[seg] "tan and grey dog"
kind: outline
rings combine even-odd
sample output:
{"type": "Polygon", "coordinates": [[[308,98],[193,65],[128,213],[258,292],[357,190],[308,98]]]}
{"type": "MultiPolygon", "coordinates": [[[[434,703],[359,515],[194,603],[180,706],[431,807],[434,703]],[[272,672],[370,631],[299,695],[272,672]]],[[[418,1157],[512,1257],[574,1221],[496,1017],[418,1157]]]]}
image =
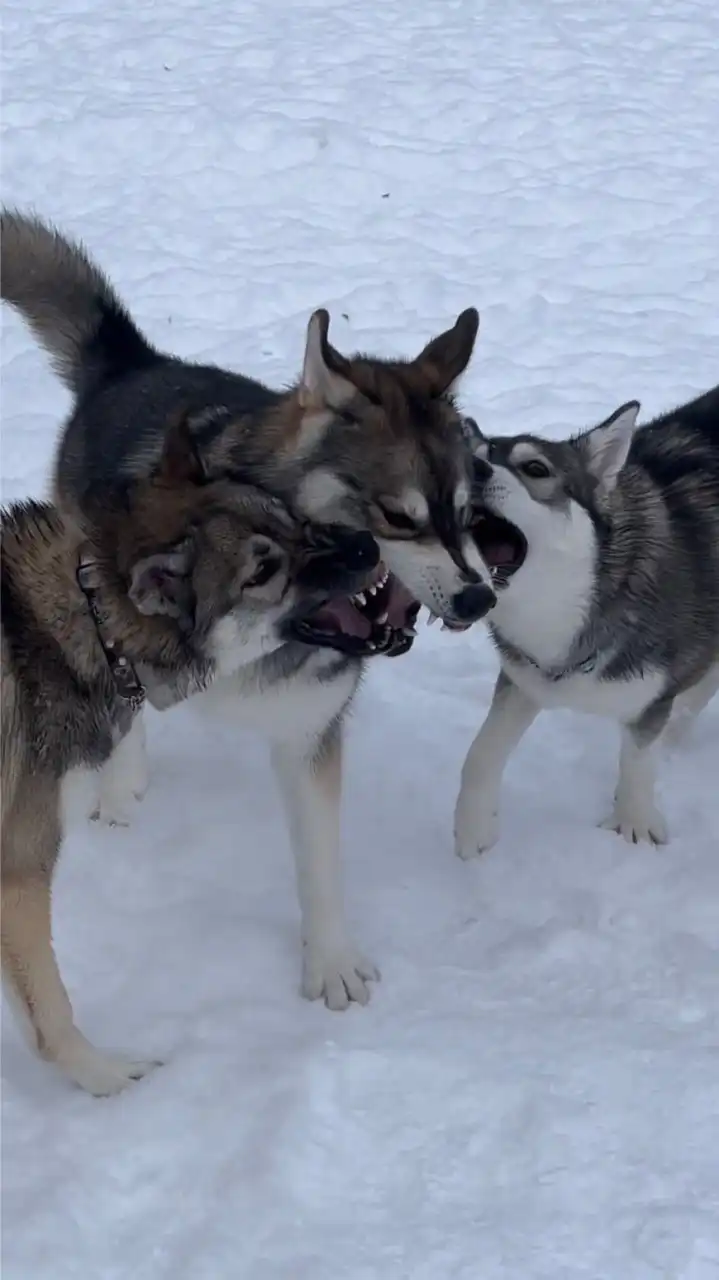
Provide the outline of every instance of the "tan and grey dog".
{"type": "MultiPolygon", "coordinates": [[[[319,681],[286,681],[282,699],[266,698],[251,712],[242,678],[230,677],[199,701],[209,710],[257,729],[271,742],[274,768],[288,814],[302,909],[304,994],[338,1009],[369,999],[367,979],[377,974],[354,944],[345,921],[340,884],[339,837],[342,721],[361,676],[363,659],[373,654],[401,655],[411,647],[420,602],[452,627],[462,628],[482,617],[495,602],[490,573],[466,527],[470,516],[471,456],[453,394],[471,358],[479,323],[477,312],[470,308],[411,360],[342,355],[329,343],[327,312],[318,311],[310,318],[301,375],[287,391],[276,391],[236,372],[184,361],[155,349],[143,336],[105,276],[78,245],[35,218],[5,212],[1,228],[1,295],[26,318],[76,401],[60,442],[55,469],[55,492],[62,510],[83,513],[96,484],[112,487],[147,473],[159,454],[164,424],[180,402],[188,406],[191,431],[209,474],[237,474],[277,494],[303,516],[373,533],[385,567],[372,590],[323,613],[324,641],[337,649],[319,681]]],[[[142,773],[142,758],[125,766],[126,789],[142,773]]]]}
{"type": "Polygon", "coordinates": [[[292,683],[321,681],[323,664],[342,656],[311,642],[324,609],[376,580],[379,552],[371,536],[297,522],[280,502],[255,487],[225,481],[207,482],[182,418],[168,430],[163,452],[151,478],[128,483],[122,495],[98,493],[86,506],[82,532],[48,503],[29,502],[12,505],[2,516],[2,969],[9,993],[37,1051],[92,1094],[112,1094],[146,1073],[151,1063],[124,1061],[98,1052],[78,1030],[55,960],[51,939],[51,884],[61,842],[61,790],[68,771],[80,767],[97,769],[117,758],[133,729],[145,693],[157,705],[166,706],[211,683],[216,676],[241,669],[247,698],[278,698],[292,683]]]}

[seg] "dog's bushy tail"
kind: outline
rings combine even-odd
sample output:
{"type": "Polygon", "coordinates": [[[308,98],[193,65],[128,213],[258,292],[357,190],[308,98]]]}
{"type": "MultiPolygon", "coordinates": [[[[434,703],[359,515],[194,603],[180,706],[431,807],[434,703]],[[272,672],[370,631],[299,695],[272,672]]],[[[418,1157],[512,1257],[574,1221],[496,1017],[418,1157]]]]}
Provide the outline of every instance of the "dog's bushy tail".
{"type": "Polygon", "coordinates": [[[50,356],[52,364],[64,384],[80,398],[101,382],[154,363],[160,356],[139,331],[103,273],[94,265],[81,245],[73,242],[39,219],[8,209],[0,215],[0,296],[20,312],[50,356]]]}

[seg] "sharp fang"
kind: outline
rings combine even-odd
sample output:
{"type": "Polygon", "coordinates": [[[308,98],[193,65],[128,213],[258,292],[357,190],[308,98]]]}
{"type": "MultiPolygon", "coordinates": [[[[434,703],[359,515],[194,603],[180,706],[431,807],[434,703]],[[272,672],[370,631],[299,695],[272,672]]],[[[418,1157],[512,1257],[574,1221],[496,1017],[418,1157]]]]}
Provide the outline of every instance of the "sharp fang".
{"type": "Polygon", "coordinates": [[[368,649],[372,651],[376,651],[377,647],[377,646],[374,642],[370,641],[368,641],[367,646],[368,649]]]}
{"type": "Polygon", "coordinates": [[[372,585],[368,587],[368,594],[375,595],[380,586],[376,585],[372,585]]]}
{"type": "Polygon", "coordinates": [[[366,605],[366,597],[364,592],[359,592],[354,596],[354,600],[363,607],[366,605]]]}
{"type": "Polygon", "coordinates": [[[379,624],[383,624],[388,622],[388,612],[383,612],[376,620],[379,624]]]}
{"type": "Polygon", "coordinates": [[[427,623],[427,626],[431,626],[435,624],[435,623],[439,621],[439,616],[433,613],[430,613],[427,623]]]}
{"type": "Polygon", "coordinates": [[[408,637],[415,637],[417,634],[416,628],[413,626],[403,628],[403,634],[408,637]]]}

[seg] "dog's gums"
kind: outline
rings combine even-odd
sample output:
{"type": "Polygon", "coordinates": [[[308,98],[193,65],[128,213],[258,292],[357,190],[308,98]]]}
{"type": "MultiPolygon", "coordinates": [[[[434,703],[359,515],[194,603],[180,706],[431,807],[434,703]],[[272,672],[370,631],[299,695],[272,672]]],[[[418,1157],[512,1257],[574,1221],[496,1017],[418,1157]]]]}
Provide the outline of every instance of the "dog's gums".
{"type": "Polygon", "coordinates": [[[381,562],[370,585],[352,597],[333,598],[310,615],[297,620],[292,626],[296,638],[314,645],[333,648],[354,656],[367,656],[379,654],[398,656],[407,652],[411,648],[415,635],[415,622],[420,605],[381,562]]]}

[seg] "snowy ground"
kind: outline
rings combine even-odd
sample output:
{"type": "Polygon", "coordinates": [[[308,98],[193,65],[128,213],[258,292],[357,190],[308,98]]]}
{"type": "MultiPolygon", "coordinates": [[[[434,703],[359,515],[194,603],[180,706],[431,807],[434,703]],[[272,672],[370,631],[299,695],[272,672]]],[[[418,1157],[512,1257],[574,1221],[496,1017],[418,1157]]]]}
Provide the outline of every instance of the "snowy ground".
{"type": "MultiPolygon", "coordinates": [[[[662,792],[675,840],[663,851],[630,848],[595,828],[613,785],[615,742],[604,726],[559,715],[541,719],[509,769],[502,843],[476,867],[453,858],[449,830],[461,759],[487,703],[496,665],[481,628],[467,639],[426,630],[406,660],[377,662],[358,706],[351,738],[345,831],[348,894],[358,934],[385,974],[369,1008],[335,1016],[298,998],[297,913],[287,841],[261,743],[212,734],[189,708],[151,722],[153,785],[131,831],[98,831],[77,818],[57,885],[57,948],[82,1027],[98,1042],[167,1058],[167,1066],[125,1096],[102,1103],[81,1095],[30,1058],[8,1021],[3,1044],[4,1276],[12,1280],[714,1280],[719,1276],[719,1012],[718,705],[711,708],[680,755],[663,761],[662,792]]],[[[635,395],[646,417],[717,382],[719,13],[711,0],[518,0],[482,5],[473,0],[179,0],[97,6],[88,0],[5,0],[3,196],[84,237],[153,339],[184,354],[215,359],[279,384],[297,370],[308,311],[327,304],[337,345],[409,353],[469,303],[482,310],[482,335],[464,400],[491,431],[582,426],[635,395]]],[[[3,476],[5,497],[41,492],[66,397],[15,318],[3,317],[3,476]]]]}

